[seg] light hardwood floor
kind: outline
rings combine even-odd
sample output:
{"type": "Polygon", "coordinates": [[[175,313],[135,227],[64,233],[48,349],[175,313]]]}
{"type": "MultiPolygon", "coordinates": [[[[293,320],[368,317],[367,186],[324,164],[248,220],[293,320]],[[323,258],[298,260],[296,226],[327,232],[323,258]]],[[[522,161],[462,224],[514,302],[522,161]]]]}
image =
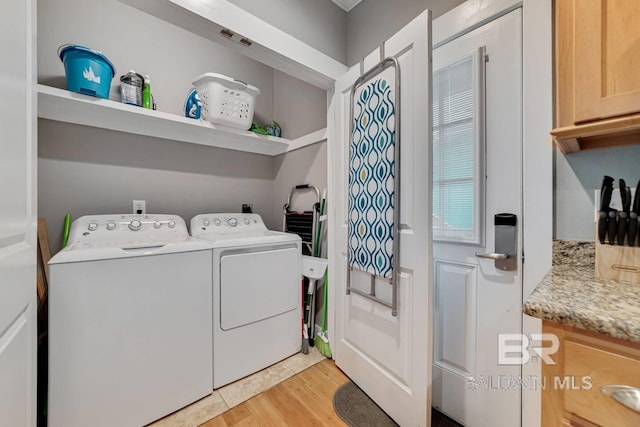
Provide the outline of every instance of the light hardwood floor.
{"type": "Polygon", "coordinates": [[[348,381],[347,377],[337,368],[332,360],[327,359],[305,370],[201,425],[201,427],[263,426],[347,426],[333,410],[333,396],[338,387],[348,381]]]}

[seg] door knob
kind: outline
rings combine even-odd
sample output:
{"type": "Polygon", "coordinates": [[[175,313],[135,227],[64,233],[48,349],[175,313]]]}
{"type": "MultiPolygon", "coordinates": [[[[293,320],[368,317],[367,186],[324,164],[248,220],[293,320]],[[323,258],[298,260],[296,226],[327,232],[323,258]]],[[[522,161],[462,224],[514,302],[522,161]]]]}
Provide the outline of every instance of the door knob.
{"type": "Polygon", "coordinates": [[[495,253],[481,253],[477,252],[475,253],[476,257],[495,260],[505,260],[509,258],[509,254],[495,253]]]}
{"type": "Polygon", "coordinates": [[[494,216],[494,226],[495,230],[494,243],[495,253],[484,253],[476,252],[476,257],[494,260],[495,268],[505,271],[513,271],[517,269],[517,238],[518,234],[517,225],[517,215],[509,213],[499,213],[494,216]]]}

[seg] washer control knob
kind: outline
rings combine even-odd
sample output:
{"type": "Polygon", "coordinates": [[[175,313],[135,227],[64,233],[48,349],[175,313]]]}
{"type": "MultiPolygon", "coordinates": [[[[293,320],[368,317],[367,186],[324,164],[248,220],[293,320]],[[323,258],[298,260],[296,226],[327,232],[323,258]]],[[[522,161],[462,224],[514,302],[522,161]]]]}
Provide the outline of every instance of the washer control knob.
{"type": "Polygon", "coordinates": [[[206,219],[203,220],[203,225],[205,226],[209,226],[210,224],[210,220],[206,219]]]}
{"type": "Polygon", "coordinates": [[[99,225],[96,223],[89,223],[88,226],[88,230],[90,231],[94,231],[98,229],[99,225]]]}
{"type": "Polygon", "coordinates": [[[171,228],[175,228],[176,224],[177,223],[173,220],[170,220],[168,223],[168,227],[171,228]]]}
{"type": "Polygon", "coordinates": [[[244,219],[244,224],[247,225],[251,224],[250,223],[250,220],[247,218],[244,219]]]}
{"type": "Polygon", "coordinates": [[[160,229],[162,225],[163,224],[159,221],[155,221],[154,226],[155,229],[160,229]]]}
{"type": "Polygon", "coordinates": [[[235,218],[230,218],[227,220],[227,224],[232,227],[236,227],[237,225],[237,219],[235,218]]]}
{"type": "Polygon", "coordinates": [[[218,218],[214,219],[214,221],[213,221],[215,226],[220,226],[221,224],[221,223],[220,219],[216,219],[218,218]]]}
{"type": "Polygon", "coordinates": [[[142,224],[141,221],[137,220],[132,220],[128,225],[129,229],[133,231],[137,231],[141,229],[142,228],[142,224]]]}
{"type": "Polygon", "coordinates": [[[108,222],[106,226],[107,230],[114,230],[116,227],[117,226],[115,222],[108,222]]]}

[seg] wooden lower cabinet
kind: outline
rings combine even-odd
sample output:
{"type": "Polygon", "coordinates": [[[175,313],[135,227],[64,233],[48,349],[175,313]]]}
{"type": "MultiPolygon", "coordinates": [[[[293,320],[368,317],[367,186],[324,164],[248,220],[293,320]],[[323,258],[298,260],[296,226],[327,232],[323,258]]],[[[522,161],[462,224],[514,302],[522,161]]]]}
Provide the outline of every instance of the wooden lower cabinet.
{"type": "Polygon", "coordinates": [[[636,427],[640,426],[640,414],[624,406],[600,391],[600,387],[606,385],[625,385],[640,388],[640,344],[608,337],[572,327],[543,321],[543,333],[554,334],[559,337],[560,345],[559,350],[551,356],[556,365],[543,363],[541,384],[542,392],[542,427],[578,426],[583,427],[636,427]]]}

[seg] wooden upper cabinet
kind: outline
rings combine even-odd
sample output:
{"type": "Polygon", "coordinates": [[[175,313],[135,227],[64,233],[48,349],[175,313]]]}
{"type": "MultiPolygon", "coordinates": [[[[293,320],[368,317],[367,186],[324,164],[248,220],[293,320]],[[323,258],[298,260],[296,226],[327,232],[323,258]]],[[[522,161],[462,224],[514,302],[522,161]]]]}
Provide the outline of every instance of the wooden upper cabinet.
{"type": "Polygon", "coordinates": [[[551,132],[561,151],[566,153],[584,149],[636,144],[640,142],[640,0],[555,0],[555,28],[556,128],[551,132]]]}
{"type": "Polygon", "coordinates": [[[575,98],[574,110],[576,123],[628,114],[640,111],[640,0],[580,0],[576,3],[575,14],[575,84],[574,88],[575,98]]]}

